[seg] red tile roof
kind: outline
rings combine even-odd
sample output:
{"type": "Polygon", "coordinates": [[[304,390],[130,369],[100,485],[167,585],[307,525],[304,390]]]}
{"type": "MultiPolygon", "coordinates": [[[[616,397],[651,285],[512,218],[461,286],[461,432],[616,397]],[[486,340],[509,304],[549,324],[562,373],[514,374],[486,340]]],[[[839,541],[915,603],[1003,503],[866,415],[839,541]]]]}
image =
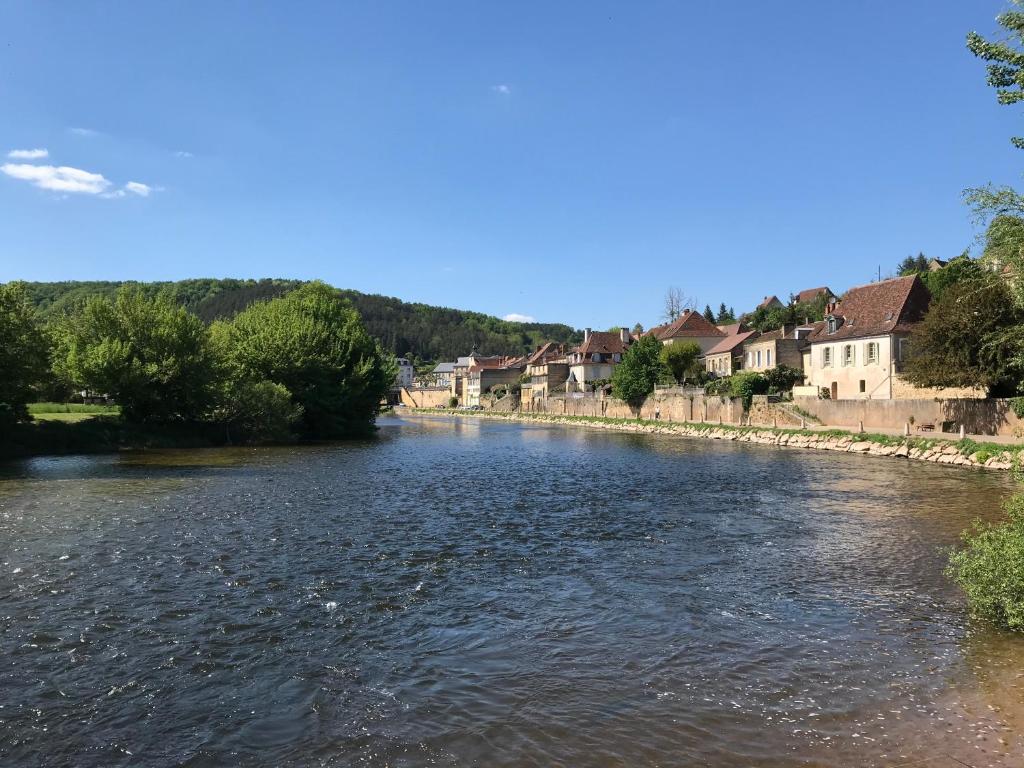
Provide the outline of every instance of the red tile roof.
{"type": "Polygon", "coordinates": [[[771,306],[775,304],[783,305],[781,301],[774,295],[766,296],[762,302],[757,305],[756,309],[766,309],[771,306]]]}
{"type": "Polygon", "coordinates": [[[824,294],[829,297],[836,295],[827,287],[821,287],[803,290],[797,293],[796,298],[797,303],[813,303],[820,295],[824,294]]]}
{"type": "Polygon", "coordinates": [[[751,340],[759,335],[758,331],[754,330],[740,333],[728,336],[723,339],[705,353],[706,356],[731,352],[748,340],[751,340]]]}
{"type": "Polygon", "coordinates": [[[564,356],[564,351],[562,345],[554,342],[547,342],[526,359],[525,363],[527,366],[544,363],[556,358],[564,356]]]}
{"type": "Polygon", "coordinates": [[[575,351],[583,355],[588,356],[594,354],[620,354],[625,353],[628,345],[622,341],[618,332],[591,332],[588,339],[583,342],[575,351]]]}
{"type": "Polygon", "coordinates": [[[662,326],[656,336],[660,340],[664,341],[669,339],[686,337],[693,338],[721,337],[726,335],[700,313],[687,309],[672,322],[666,326],[662,326]]]}
{"type": "Polygon", "coordinates": [[[717,325],[716,327],[721,331],[727,335],[734,335],[748,330],[745,324],[741,322],[724,325],[717,325]]]}
{"type": "Polygon", "coordinates": [[[829,335],[827,319],[807,337],[814,342],[859,338],[908,331],[922,319],[930,301],[928,289],[916,275],[912,275],[851,288],[832,314],[838,321],[837,331],[829,335]]]}

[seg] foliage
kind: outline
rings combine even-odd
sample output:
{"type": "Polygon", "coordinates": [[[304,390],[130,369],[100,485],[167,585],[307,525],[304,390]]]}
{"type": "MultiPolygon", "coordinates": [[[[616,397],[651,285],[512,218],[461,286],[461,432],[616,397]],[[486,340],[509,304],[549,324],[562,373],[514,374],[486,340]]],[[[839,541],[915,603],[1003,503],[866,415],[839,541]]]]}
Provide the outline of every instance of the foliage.
{"type": "Polygon", "coordinates": [[[662,344],[652,336],[645,336],[630,346],[619,365],[614,368],[612,378],[613,395],[634,407],[639,407],[647,396],[654,390],[655,385],[665,374],[665,365],[661,357],[662,344]]]}
{"type": "Polygon", "coordinates": [[[303,412],[302,406],[293,402],[292,396],[286,387],[269,381],[242,378],[228,380],[213,419],[224,426],[229,440],[241,438],[250,443],[283,442],[293,439],[296,426],[301,419],[303,412]]]}
{"type": "Polygon", "coordinates": [[[54,325],[54,368],[59,375],[77,387],[112,396],[128,420],[162,422],[198,419],[205,415],[212,402],[215,368],[207,329],[201,320],[174,303],[166,293],[149,298],[139,288],[127,287],[118,291],[114,299],[99,296],[89,300],[78,311],[63,318],[54,325]]]}
{"type": "Polygon", "coordinates": [[[668,345],[663,345],[660,354],[663,362],[670,372],[673,379],[680,384],[685,383],[688,377],[696,373],[699,368],[698,359],[701,354],[700,346],[694,342],[682,342],[668,345]]]}
{"type": "Polygon", "coordinates": [[[725,304],[721,302],[715,321],[719,325],[731,324],[736,322],[735,312],[731,307],[727,309],[725,304]]]}
{"type": "Polygon", "coordinates": [[[458,405],[458,398],[455,396],[450,396],[448,403],[449,408],[456,408],[458,405]]]}
{"type": "Polygon", "coordinates": [[[762,373],[767,383],[767,391],[777,393],[789,392],[797,383],[802,381],[804,377],[802,371],[783,365],[779,365],[773,368],[768,369],[762,373]]]}
{"type": "Polygon", "coordinates": [[[928,269],[928,259],[923,253],[919,252],[917,256],[908,256],[897,266],[897,274],[901,276],[911,275],[926,272],[928,269]]]}
{"type": "Polygon", "coordinates": [[[218,329],[219,347],[223,349],[235,377],[280,384],[290,392],[295,403],[303,408],[301,426],[305,437],[330,438],[366,433],[370,430],[381,400],[390,388],[397,374],[394,362],[368,334],[358,314],[339,292],[323,283],[312,282],[280,298],[254,304],[218,329]]]}
{"type": "Polygon", "coordinates": [[[768,381],[763,374],[754,371],[741,371],[729,376],[714,380],[706,386],[705,391],[708,394],[726,396],[736,398],[742,398],[744,410],[749,410],[754,395],[764,394],[768,393],[768,381]]]}
{"type": "Polygon", "coordinates": [[[0,284],[0,423],[28,418],[25,406],[33,397],[32,388],[44,375],[48,366],[48,345],[45,337],[36,324],[32,307],[28,300],[24,284],[18,283],[0,284]]]}
{"type": "Polygon", "coordinates": [[[716,317],[714,313],[709,304],[705,308],[703,312],[703,316],[708,322],[712,323],[716,323],[716,317]]]}
{"type": "Polygon", "coordinates": [[[1010,402],[1012,410],[1018,418],[1024,419],[1024,397],[1013,397],[1010,402]]]}
{"type": "Polygon", "coordinates": [[[966,594],[972,613],[1011,630],[1024,631],[1024,495],[1016,495],[1005,506],[1010,519],[999,524],[977,524],[963,535],[963,548],[951,554],[947,573],[959,584],[966,594]]]}
{"type": "Polygon", "coordinates": [[[925,271],[918,276],[929,290],[933,301],[941,299],[949,288],[962,282],[979,281],[986,277],[985,271],[977,261],[972,259],[966,253],[951,260],[942,268],[932,271],[925,271]]]}
{"type": "MultiPolygon", "coordinates": [[[[581,340],[581,334],[564,324],[510,322],[479,313],[406,302],[393,298],[347,290],[342,292],[360,314],[367,331],[388,350],[400,357],[413,356],[420,360],[452,360],[468,353],[475,345],[482,353],[515,355],[528,353],[547,340],[573,345],[581,340]]],[[[149,283],[91,282],[29,283],[25,286],[30,300],[45,321],[74,310],[91,297],[104,296],[112,299],[123,285],[135,286],[150,298],[163,293],[208,323],[218,319],[229,319],[253,303],[279,297],[303,285],[303,281],[278,279],[236,280],[195,279],[175,282],[149,283]]]]}
{"type": "Polygon", "coordinates": [[[1010,300],[1005,282],[995,279],[974,279],[955,283],[946,289],[940,299],[933,301],[923,320],[915,329],[911,338],[911,356],[906,365],[905,376],[914,385],[924,387],[984,387],[994,394],[1007,394],[1015,392],[1021,375],[1020,361],[1015,356],[1015,345],[1007,342],[1006,334],[1019,328],[1024,315],[1010,300]]]}
{"type": "MultiPolygon", "coordinates": [[[[988,84],[996,89],[997,99],[1000,104],[1012,105],[1024,100],[1024,28],[1024,13],[1017,9],[1021,6],[1020,0],[1013,0],[1014,8],[999,15],[996,20],[1009,34],[1006,39],[998,41],[988,41],[976,32],[969,33],[967,40],[967,48],[976,56],[988,62],[988,84]]],[[[1024,138],[1014,137],[1010,140],[1017,148],[1024,148],[1024,138]]]]}

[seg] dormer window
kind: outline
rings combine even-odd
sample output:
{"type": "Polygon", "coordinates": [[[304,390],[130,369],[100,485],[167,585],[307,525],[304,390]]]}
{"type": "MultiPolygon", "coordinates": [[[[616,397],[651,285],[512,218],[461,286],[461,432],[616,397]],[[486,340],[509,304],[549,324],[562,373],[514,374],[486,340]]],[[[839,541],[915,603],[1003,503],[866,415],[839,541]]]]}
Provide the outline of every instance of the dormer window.
{"type": "Polygon", "coordinates": [[[836,316],[830,316],[826,318],[827,328],[827,334],[833,334],[837,331],[838,323],[836,316]]]}

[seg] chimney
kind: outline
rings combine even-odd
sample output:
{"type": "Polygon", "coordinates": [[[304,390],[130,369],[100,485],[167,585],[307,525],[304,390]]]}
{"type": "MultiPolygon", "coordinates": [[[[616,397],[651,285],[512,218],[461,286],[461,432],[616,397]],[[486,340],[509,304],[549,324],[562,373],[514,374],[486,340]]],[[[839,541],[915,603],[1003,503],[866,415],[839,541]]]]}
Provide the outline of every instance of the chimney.
{"type": "Polygon", "coordinates": [[[628,343],[630,339],[630,335],[628,330],[624,327],[620,327],[619,333],[621,342],[624,344],[628,343]]]}
{"type": "Polygon", "coordinates": [[[584,343],[588,341],[591,335],[591,328],[587,327],[589,328],[585,328],[584,335],[584,343]]]}

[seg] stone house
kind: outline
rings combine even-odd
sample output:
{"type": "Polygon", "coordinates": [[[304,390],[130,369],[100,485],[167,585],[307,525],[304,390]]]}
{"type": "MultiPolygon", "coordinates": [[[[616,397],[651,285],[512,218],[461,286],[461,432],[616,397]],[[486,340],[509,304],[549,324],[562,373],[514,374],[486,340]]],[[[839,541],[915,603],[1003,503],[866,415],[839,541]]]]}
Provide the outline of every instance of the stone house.
{"type": "Polygon", "coordinates": [[[764,333],[744,346],[744,366],[745,370],[764,371],[782,365],[799,370],[803,370],[803,349],[809,346],[808,337],[815,330],[816,324],[802,326],[785,325],[780,328],[764,333]]]}
{"type": "Polygon", "coordinates": [[[593,332],[588,327],[585,331],[583,343],[568,355],[568,375],[566,381],[566,392],[584,392],[589,390],[593,382],[610,379],[614,369],[619,363],[633,340],[629,332],[624,327],[617,332],[593,332]]]}
{"type": "Polygon", "coordinates": [[[810,304],[815,302],[819,297],[824,296],[826,300],[830,302],[836,299],[836,295],[826,286],[821,287],[801,290],[795,294],[795,301],[799,304],[810,304]]]}
{"type": "Polygon", "coordinates": [[[522,382],[521,401],[527,408],[533,399],[546,399],[553,390],[563,390],[569,374],[569,366],[563,345],[550,342],[538,348],[526,361],[525,368],[526,380],[522,382]]]}
{"type": "Polygon", "coordinates": [[[480,405],[480,396],[490,391],[495,387],[501,385],[510,385],[519,382],[525,367],[525,358],[499,358],[499,361],[482,361],[468,369],[465,376],[462,404],[470,406],[480,405]]]}
{"type": "Polygon", "coordinates": [[[653,335],[665,345],[684,342],[692,342],[697,343],[703,355],[726,336],[725,332],[709,321],[700,313],[686,308],[672,323],[652,328],[648,333],[653,335]]]}
{"type": "Polygon", "coordinates": [[[785,308],[785,305],[774,295],[767,296],[759,303],[755,309],[756,310],[764,309],[764,310],[785,308]]]}
{"type": "Polygon", "coordinates": [[[827,390],[832,399],[893,399],[895,383],[899,387],[898,375],[907,356],[909,336],[915,324],[923,318],[930,301],[930,295],[926,287],[916,275],[882,281],[850,289],[840,304],[829,303],[824,320],[807,338],[810,346],[805,373],[808,385],[827,390]]]}
{"type": "Polygon", "coordinates": [[[703,358],[705,369],[708,373],[718,377],[729,376],[743,368],[743,354],[745,345],[751,341],[758,338],[759,333],[755,330],[732,334],[723,338],[713,347],[706,352],[703,358]]]}

